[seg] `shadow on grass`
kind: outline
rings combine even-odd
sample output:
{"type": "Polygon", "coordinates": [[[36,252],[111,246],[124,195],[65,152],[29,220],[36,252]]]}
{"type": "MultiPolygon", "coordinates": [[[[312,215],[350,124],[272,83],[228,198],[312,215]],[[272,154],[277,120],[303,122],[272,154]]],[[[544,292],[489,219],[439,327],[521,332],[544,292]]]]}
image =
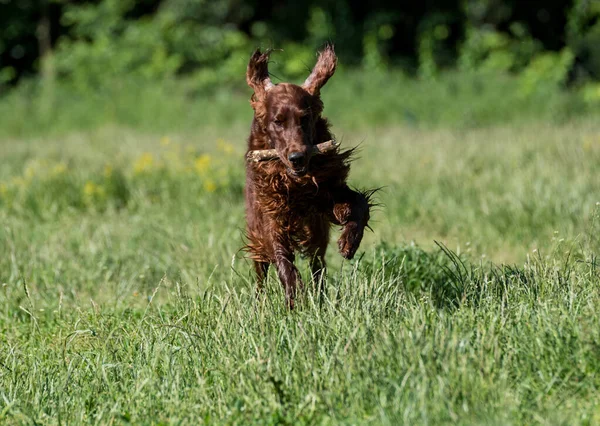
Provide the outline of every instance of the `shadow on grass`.
{"type": "Polygon", "coordinates": [[[539,256],[529,260],[522,266],[476,262],[454,252],[441,243],[436,241],[439,250],[426,251],[416,245],[402,246],[394,246],[384,243],[376,248],[374,256],[361,262],[360,271],[368,276],[379,275],[399,286],[401,291],[418,299],[426,296],[436,308],[452,310],[464,306],[478,307],[485,299],[501,305],[505,303],[508,290],[513,294],[517,294],[533,301],[545,294],[562,290],[570,286],[572,273],[577,264],[568,254],[564,260],[550,262],[539,256]]]}

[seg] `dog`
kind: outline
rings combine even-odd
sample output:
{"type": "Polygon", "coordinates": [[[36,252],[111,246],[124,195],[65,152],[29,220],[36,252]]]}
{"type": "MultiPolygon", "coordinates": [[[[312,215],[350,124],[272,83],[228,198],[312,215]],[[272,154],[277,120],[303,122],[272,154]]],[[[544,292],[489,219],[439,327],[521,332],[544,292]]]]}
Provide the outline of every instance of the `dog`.
{"type": "Polygon", "coordinates": [[[321,115],[324,108],[319,92],[336,71],[337,59],[333,46],[328,44],[320,54],[312,72],[301,86],[288,83],[273,84],[269,76],[268,63],[270,52],[254,51],[247,67],[246,79],[253,92],[250,102],[254,112],[248,143],[248,151],[276,149],[278,160],[253,163],[247,163],[245,193],[247,251],[253,261],[258,283],[257,292],[261,289],[270,264],[274,264],[279,278],[284,288],[287,307],[293,310],[298,289],[303,287],[302,279],[294,263],[296,251],[309,258],[313,279],[322,293],[325,267],[325,256],[332,224],[342,226],[342,231],[338,243],[339,251],[344,258],[352,259],[358,249],[369,221],[372,191],[354,191],[346,184],[353,150],[341,151],[337,148],[325,154],[312,155],[314,145],[334,139],[327,119],[321,115]]]}

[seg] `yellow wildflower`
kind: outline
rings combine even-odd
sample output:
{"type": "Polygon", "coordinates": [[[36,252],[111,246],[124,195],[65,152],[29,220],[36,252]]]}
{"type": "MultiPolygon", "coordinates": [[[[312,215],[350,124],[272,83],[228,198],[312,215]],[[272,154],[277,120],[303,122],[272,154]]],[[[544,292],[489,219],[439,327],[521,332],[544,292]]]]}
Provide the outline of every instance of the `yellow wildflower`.
{"type": "Polygon", "coordinates": [[[171,139],[167,136],[165,136],[161,138],[160,142],[161,146],[166,146],[170,145],[171,141],[171,139]]]}
{"type": "Polygon", "coordinates": [[[83,190],[84,195],[87,197],[91,197],[95,194],[97,189],[97,185],[93,182],[89,181],[85,183],[83,190]]]}
{"type": "Polygon", "coordinates": [[[10,184],[17,187],[21,187],[25,186],[26,180],[21,177],[13,177],[11,180],[10,184]]]}
{"type": "Polygon", "coordinates": [[[33,165],[29,165],[25,168],[24,172],[24,176],[26,180],[31,180],[35,175],[36,170],[34,166],[33,165]]]}
{"type": "Polygon", "coordinates": [[[204,182],[204,189],[208,192],[214,192],[217,188],[217,187],[214,181],[213,181],[209,179],[204,182]]]}
{"type": "Polygon", "coordinates": [[[61,162],[61,163],[56,164],[52,169],[52,175],[56,176],[61,175],[65,173],[67,169],[66,164],[61,162]]]}
{"type": "Polygon", "coordinates": [[[217,145],[218,149],[227,154],[232,154],[234,151],[234,146],[228,142],[221,138],[217,140],[217,145]]]}
{"type": "Polygon", "coordinates": [[[0,196],[3,196],[7,194],[8,190],[8,188],[6,184],[2,183],[0,183],[0,196]]]}
{"type": "Polygon", "coordinates": [[[104,171],[103,173],[106,178],[108,178],[112,176],[113,168],[111,165],[107,164],[104,167],[104,171]]]}
{"type": "Polygon", "coordinates": [[[154,163],[154,156],[150,153],[144,153],[138,158],[134,164],[134,173],[138,174],[149,171],[152,167],[154,163]]]}
{"type": "Polygon", "coordinates": [[[90,204],[97,201],[105,199],[106,193],[105,188],[102,186],[90,181],[87,181],[84,186],[83,190],[84,198],[86,203],[90,204]]]}
{"type": "Polygon", "coordinates": [[[23,174],[26,181],[30,181],[37,175],[44,171],[47,167],[47,162],[42,159],[36,159],[29,162],[25,169],[23,174]]]}
{"type": "Polygon", "coordinates": [[[590,152],[600,147],[600,137],[599,137],[588,136],[583,139],[582,147],[585,152],[590,152]]]}
{"type": "Polygon", "coordinates": [[[211,157],[207,154],[203,154],[198,157],[194,160],[194,166],[198,174],[203,174],[207,172],[210,166],[211,161],[211,157]]]}

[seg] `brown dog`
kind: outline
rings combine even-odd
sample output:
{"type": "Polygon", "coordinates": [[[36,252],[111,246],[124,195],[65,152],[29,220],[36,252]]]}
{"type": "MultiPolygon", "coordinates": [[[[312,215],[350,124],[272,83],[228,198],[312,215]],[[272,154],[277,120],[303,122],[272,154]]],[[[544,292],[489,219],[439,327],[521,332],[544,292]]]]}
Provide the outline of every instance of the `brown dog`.
{"type": "Polygon", "coordinates": [[[333,139],[327,120],[322,116],[323,104],[320,98],[320,90],[335,72],[337,60],[333,47],[329,45],[320,54],[314,68],[302,86],[286,83],[274,85],[269,78],[268,67],[269,52],[261,53],[258,49],[251,57],[247,70],[247,83],[254,91],[251,101],[254,117],[248,142],[248,150],[276,149],[278,160],[247,164],[245,196],[248,244],[247,248],[254,263],[260,286],[271,263],[275,264],[280,279],[284,287],[287,305],[293,309],[297,286],[302,286],[301,276],[294,264],[295,252],[299,251],[310,258],[313,278],[321,288],[325,264],[324,258],[328,242],[331,223],[342,226],[342,233],[338,243],[340,254],[350,260],[357,251],[369,219],[369,198],[373,191],[361,193],[351,190],[346,184],[352,150],[341,152],[336,149],[326,154],[311,156],[313,145],[333,139]]]}

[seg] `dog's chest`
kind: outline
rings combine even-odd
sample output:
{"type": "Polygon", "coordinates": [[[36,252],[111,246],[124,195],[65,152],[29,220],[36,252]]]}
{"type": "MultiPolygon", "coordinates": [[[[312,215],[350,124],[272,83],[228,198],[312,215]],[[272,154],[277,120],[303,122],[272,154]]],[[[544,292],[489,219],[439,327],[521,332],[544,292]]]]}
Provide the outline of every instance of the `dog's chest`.
{"type": "Polygon", "coordinates": [[[288,213],[291,216],[306,217],[316,215],[322,212],[327,193],[328,192],[322,191],[314,185],[309,185],[305,187],[280,194],[282,199],[283,211],[288,213]]]}
{"type": "Polygon", "coordinates": [[[315,232],[322,228],[324,223],[328,222],[325,205],[327,204],[325,193],[317,192],[303,192],[295,193],[285,194],[286,206],[276,215],[276,221],[281,229],[285,230],[289,239],[294,244],[294,248],[302,250],[305,247],[310,245],[315,232]]]}
{"type": "Polygon", "coordinates": [[[313,222],[318,218],[323,216],[329,201],[329,191],[326,185],[318,185],[312,182],[308,182],[302,185],[294,186],[283,185],[271,193],[266,197],[270,206],[266,212],[274,218],[279,224],[290,226],[294,228],[300,228],[306,223],[313,222]]]}

